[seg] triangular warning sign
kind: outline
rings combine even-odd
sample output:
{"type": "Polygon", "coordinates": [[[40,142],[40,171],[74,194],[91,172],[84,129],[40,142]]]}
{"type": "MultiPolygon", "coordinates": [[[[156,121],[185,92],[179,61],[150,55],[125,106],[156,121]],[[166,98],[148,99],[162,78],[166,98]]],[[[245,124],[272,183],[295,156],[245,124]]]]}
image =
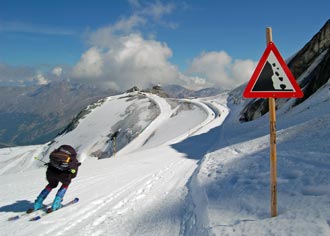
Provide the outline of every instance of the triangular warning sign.
{"type": "Polygon", "coordinates": [[[270,42],[267,47],[256,68],[243,94],[244,98],[267,98],[271,97],[276,98],[289,98],[294,97],[298,98],[303,97],[303,93],[300,88],[291,72],[283,59],[280,54],[274,43],[270,42]]]}

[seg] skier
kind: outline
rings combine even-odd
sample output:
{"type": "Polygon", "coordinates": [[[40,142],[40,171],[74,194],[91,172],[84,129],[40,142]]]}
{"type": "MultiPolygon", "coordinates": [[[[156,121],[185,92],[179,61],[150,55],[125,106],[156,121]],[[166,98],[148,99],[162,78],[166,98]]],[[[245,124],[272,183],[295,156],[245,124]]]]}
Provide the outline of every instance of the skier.
{"type": "Polygon", "coordinates": [[[43,208],[43,202],[48,195],[52,189],[56,188],[61,181],[61,185],[62,184],[56,195],[51,207],[46,211],[49,212],[57,210],[62,207],[61,203],[66,192],[71,182],[71,179],[75,178],[77,174],[78,168],[81,164],[77,159],[77,154],[74,148],[68,145],[63,145],[56,149],[50,154],[50,161],[51,162],[47,163],[48,167],[46,173],[46,178],[48,182],[47,186],[44,188],[36,199],[33,207],[27,211],[28,213],[43,208]]]}

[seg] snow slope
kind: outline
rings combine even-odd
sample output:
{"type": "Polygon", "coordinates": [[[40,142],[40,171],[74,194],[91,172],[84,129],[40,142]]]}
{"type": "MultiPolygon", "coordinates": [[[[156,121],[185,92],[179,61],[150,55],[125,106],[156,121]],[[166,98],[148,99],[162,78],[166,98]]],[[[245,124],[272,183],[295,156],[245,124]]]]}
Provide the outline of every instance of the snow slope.
{"type": "Polygon", "coordinates": [[[278,217],[270,218],[269,126],[268,115],[255,121],[242,124],[237,123],[241,106],[229,103],[230,111],[229,116],[219,129],[221,138],[213,151],[205,155],[200,166],[191,179],[188,185],[191,193],[189,205],[191,217],[186,222],[188,235],[330,235],[330,177],[330,146],[329,142],[330,134],[330,82],[305,102],[292,110],[285,108],[277,112],[277,153],[278,187],[278,217]]]}
{"type": "MultiPolygon", "coordinates": [[[[40,146],[0,149],[0,227],[4,235],[214,235],[330,235],[330,178],[329,132],[330,124],[330,85],[326,84],[319,92],[294,109],[283,108],[278,111],[278,201],[279,215],[273,218],[269,217],[269,128],[267,116],[248,123],[238,123],[239,113],[245,103],[239,98],[242,91],[236,91],[238,95],[225,93],[214,97],[190,100],[168,100],[149,94],[120,95],[108,99],[85,116],[74,130],[57,138],[54,142],[40,146]],[[83,163],[76,178],[69,187],[65,200],[78,196],[81,202],[42,218],[39,222],[29,222],[27,217],[14,222],[7,222],[8,217],[19,214],[31,205],[37,195],[46,184],[44,167],[32,158],[37,155],[47,160],[47,153],[62,143],[70,143],[76,146],[80,154],[79,158],[83,163]],[[97,159],[95,153],[112,154],[108,135],[123,126],[118,142],[121,148],[113,158],[97,159]],[[128,129],[132,135],[132,140],[127,137],[128,129]]],[[[44,203],[50,204],[56,193],[55,189],[44,203]]]]}

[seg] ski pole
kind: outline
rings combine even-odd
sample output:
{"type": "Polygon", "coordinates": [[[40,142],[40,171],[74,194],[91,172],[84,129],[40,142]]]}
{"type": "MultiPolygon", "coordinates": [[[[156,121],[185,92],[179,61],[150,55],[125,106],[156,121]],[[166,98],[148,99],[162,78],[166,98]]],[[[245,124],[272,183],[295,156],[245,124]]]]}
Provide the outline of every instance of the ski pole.
{"type": "Polygon", "coordinates": [[[37,157],[34,157],[34,159],[39,161],[45,164],[46,165],[50,164],[42,160],[37,157]]]}

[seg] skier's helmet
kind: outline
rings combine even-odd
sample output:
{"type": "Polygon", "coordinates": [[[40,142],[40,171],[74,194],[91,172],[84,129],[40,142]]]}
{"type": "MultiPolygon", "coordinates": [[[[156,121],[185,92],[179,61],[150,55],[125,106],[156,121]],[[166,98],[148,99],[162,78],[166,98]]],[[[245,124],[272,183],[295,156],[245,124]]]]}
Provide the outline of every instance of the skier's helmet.
{"type": "Polygon", "coordinates": [[[76,157],[77,155],[76,151],[72,146],[68,145],[61,145],[58,149],[58,151],[64,152],[65,153],[72,157],[76,157]]]}

